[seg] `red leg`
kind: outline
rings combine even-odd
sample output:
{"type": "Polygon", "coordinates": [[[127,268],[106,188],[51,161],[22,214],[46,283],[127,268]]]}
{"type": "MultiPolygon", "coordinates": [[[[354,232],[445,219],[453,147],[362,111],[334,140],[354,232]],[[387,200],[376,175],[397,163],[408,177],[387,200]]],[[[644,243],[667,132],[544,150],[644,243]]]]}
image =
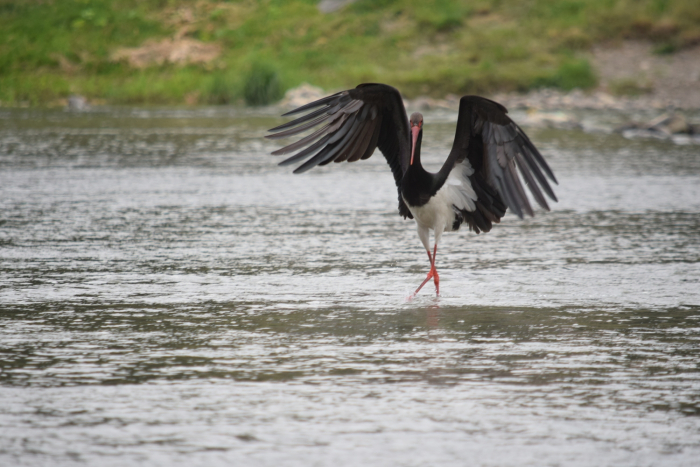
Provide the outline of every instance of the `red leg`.
{"type": "Polygon", "coordinates": [[[437,244],[435,244],[434,249],[431,266],[432,264],[431,271],[433,274],[434,283],[436,287],[436,294],[439,295],[439,276],[435,266],[436,262],[437,244]]]}
{"type": "Polygon", "coordinates": [[[426,278],[416,290],[412,296],[411,298],[417,294],[428,281],[432,278],[433,278],[433,269],[431,269],[426,278]]]}
{"type": "Polygon", "coordinates": [[[431,268],[426,278],[416,290],[412,295],[410,295],[408,299],[410,300],[416,296],[417,294],[422,288],[433,276],[433,259],[429,250],[426,250],[426,251],[428,255],[431,266],[431,268]]]}
{"type": "Polygon", "coordinates": [[[409,298],[413,298],[422,288],[430,279],[433,279],[436,287],[436,292],[439,296],[439,276],[435,267],[435,259],[436,255],[437,245],[435,245],[432,257],[429,249],[427,252],[430,262],[431,266],[430,270],[426,278],[416,290],[409,298]]]}

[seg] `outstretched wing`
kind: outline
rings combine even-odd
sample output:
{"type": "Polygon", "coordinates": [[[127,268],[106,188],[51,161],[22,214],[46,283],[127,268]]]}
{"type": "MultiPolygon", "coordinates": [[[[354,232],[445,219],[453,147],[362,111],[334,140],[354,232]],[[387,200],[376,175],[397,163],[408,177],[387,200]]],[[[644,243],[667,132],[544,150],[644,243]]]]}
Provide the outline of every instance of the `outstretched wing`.
{"type": "Polygon", "coordinates": [[[478,193],[480,184],[485,192],[484,199],[494,204],[494,210],[487,210],[499,218],[504,214],[498,215],[498,201],[504,204],[522,219],[524,213],[533,216],[533,211],[521,181],[521,176],[536,201],[543,209],[550,210],[543,192],[552,200],[558,201],[547,179],[557,184],[555,176],[543,157],[520,127],[508,117],[506,108],[496,102],[477,96],[465,96],[461,98],[457,130],[451,154],[458,163],[466,158],[475,171],[472,185],[478,193]],[[500,200],[495,200],[488,194],[494,190],[498,193],[500,200]]]}
{"type": "Polygon", "coordinates": [[[283,115],[291,115],[306,111],[310,112],[294,120],[269,130],[275,133],[265,138],[275,139],[293,136],[322,125],[315,131],[301,139],[272,153],[275,156],[299,151],[279,164],[284,166],[305,161],[295,169],[293,173],[302,173],[318,165],[346,161],[351,162],[369,158],[378,147],[385,157],[392,170],[397,187],[409,165],[410,149],[410,138],[406,113],[401,96],[395,88],[382,84],[360,84],[357,88],[340,92],[305,105],[283,115]]]}

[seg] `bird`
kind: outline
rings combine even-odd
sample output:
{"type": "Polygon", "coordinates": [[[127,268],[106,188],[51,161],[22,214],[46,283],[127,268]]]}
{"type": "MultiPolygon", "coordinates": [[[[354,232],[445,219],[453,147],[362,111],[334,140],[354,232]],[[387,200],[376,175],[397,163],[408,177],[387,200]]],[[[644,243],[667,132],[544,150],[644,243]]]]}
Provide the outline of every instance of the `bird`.
{"type": "Polygon", "coordinates": [[[310,134],[273,152],[273,156],[294,153],[278,164],[284,166],[301,163],[292,173],[298,174],[333,162],[353,162],[369,158],[378,147],[392,171],[398,193],[398,212],[405,219],[415,219],[419,238],[427,253],[431,267],[425,279],[409,298],[415,297],[427,282],[433,279],[436,295],[440,296],[439,277],[436,266],[437,247],[443,233],[458,230],[463,223],[476,234],[490,231],[495,223],[500,223],[508,208],[521,219],[526,215],[535,216],[523,183],[534,199],[545,210],[550,211],[545,195],[556,202],[557,198],[548,180],[558,185],[557,179],[544,158],[522,129],[510,118],[504,106],[485,97],[466,95],[460,98],[457,125],[453,145],[440,170],[436,173],[426,172],[421,163],[421,148],[424,122],[422,114],[417,112],[408,117],[401,95],[397,89],[387,84],[363,83],[352,89],[341,91],[291,110],[281,116],[303,115],[269,130],[268,139],[288,138],[314,129],[310,134]],[[429,241],[431,229],[434,237],[432,252],[429,241]]]}

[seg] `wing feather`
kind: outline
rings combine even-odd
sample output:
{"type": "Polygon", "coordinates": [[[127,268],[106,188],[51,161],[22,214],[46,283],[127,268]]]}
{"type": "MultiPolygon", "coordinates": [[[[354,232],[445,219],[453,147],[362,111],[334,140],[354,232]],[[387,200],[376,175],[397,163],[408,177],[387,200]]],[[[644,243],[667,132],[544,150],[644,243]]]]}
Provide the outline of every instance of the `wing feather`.
{"type": "MultiPolygon", "coordinates": [[[[369,124],[365,124],[359,130],[355,132],[351,140],[347,143],[345,148],[337,157],[333,159],[333,162],[338,163],[348,160],[351,156],[361,148],[363,153],[366,148],[366,143],[370,142],[368,137],[369,130],[373,129],[373,125],[369,124]]],[[[358,118],[358,121],[364,121],[366,117],[370,107],[369,105],[363,107],[362,112],[358,118]]]]}
{"type": "MultiPolygon", "coordinates": [[[[380,114],[376,119],[369,145],[360,159],[368,159],[373,153],[378,144],[381,133],[382,122],[383,118],[380,114]]],[[[390,163],[398,188],[398,186],[405,170],[399,166],[398,169],[395,159],[390,163]],[[401,174],[399,178],[399,173],[401,174]]],[[[390,153],[388,149],[380,147],[380,149],[385,154],[390,153]]]]}
{"type": "Polygon", "coordinates": [[[294,173],[302,173],[309,170],[315,166],[331,160],[342,150],[344,149],[347,142],[354,134],[352,130],[356,130],[360,121],[353,116],[348,119],[340,130],[328,140],[325,147],[319,153],[296,169],[295,168],[294,173]]]}
{"type": "Polygon", "coordinates": [[[325,114],[307,123],[301,125],[295,128],[280,132],[276,134],[267,136],[270,139],[279,139],[287,137],[301,133],[330,119],[332,117],[326,114],[325,114]]]}
{"type": "Polygon", "coordinates": [[[370,148],[373,152],[376,145],[376,138],[374,137],[377,132],[377,128],[380,122],[381,117],[373,119],[370,124],[366,126],[366,131],[363,136],[363,140],[358,148],[358,150],[348,157],[348,162],[354,162],[363,158],[365,159],[370,156],[364,157],[370,148]]]}
{"type": "MultiPolygon", "coordinates": [[[[266,137],[272,139],[279,139],[301,134],[321,126],[310,134],[271,153],[277,155],[299,151],[279,164],[288,165],[298,162],[303,162],[293,173],[302,173],[318,165],[344,161],[352,162],[370,157],[378,147],[392,170],[397,189],[409,164],[410,152],[410,134],[408,126],[408,120],[401,96],[395,88],[387,85],[369,83],[325,97],[288,112],[283,115],[293,115],[307,111],[304,115],[269,130],[272,134],[266,137]]],[[[400,205],[399,210],[404,215],[408,210],[400,205]]]]}
{"type": "MultiPolygon", "coordinates": [[[[324,107],[301,117],[278,126],[273,128],[267,131],[274,132],[282,130],[293,127],[301,123],[315,118],[320,115],[328,116],[332,115],[329,112],[328,107],[324,107]]],[[[270,138],[276,135],[268,135],[267,138],[270,138]]]]}
{"type": "Polygon", "coordinates": [[[306,158],[321,148],[330,139],[330,135],[326,135],[318,141],[312,145],[304,149],[298,153],[286,159],[277,165],[284,166],[290,165],[306,158]]]}
{"type": "Polygon", "coordinates": [[[484,208],[484,215],[488,220],[501,218],[503,212],[500,205],[504,204],[522,219],[524,214],[535,215],[527,195],[528,190],[543,209],[550,210],[544,194],[556,202],[557,200],[548,180],[556,184],[557,180],[544,158],[521,128],[508,117],[506,108],[491,100],[476,96],[464,96],[461,100],[456,134],[450,157],[457,163],[466,158],[475,170],[475,174],[469,178],[475,186],[479,199],[477,205],[481,204],[484,208]],[[496,192],[489,195],[482,182],[476,179],[477,175],[496,192]]]}
{"type": "Polygon", "coordinates": [[[318,107],[322,105],[326,105],[330,102],[335,100],[339,102],[345,97],[338,98],[338,96],[343,93],[339,92],[330,96],[328,96],[318,100],[299,107],[282,115],[283,116],[287,116],[299,113],[304,111],[310,109],[318,107]]]}
{"type": "MultiPolygon", "coordinates": [[[[531,193],[536,202],[544,209],[549,210],[544,194],[556,202],[557,199],[547,179],[556,184],[556,178],[544,158],[521,128],[508,117],[506,108],[493,101],[476,96],[465,96],[461,98],[456,136],[450,156],[457,162],[467,157],[476,172],[492,187],[505,205],[521,218],[526,214],[532,216],[534,212],[528,198],[527,191],[531,193]]],[[[495,209],[489,212],[498,218],[498,208],[490,198],[484,206],[490,205],[495,209]]]]}
{"type": "Polygon", "coordinates": [[[328,124],[307,136],[296,142],[272,152],[273,155],[282,155],[287,154],[307,145],[329,132],[332,124],[328,124]]]}

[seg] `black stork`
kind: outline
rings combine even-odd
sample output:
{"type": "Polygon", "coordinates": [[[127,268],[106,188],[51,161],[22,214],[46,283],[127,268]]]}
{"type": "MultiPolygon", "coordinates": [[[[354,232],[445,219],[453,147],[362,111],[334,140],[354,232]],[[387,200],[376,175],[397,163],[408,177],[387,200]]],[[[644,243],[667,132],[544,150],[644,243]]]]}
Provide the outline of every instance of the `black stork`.
{"type": "Polygon", "coordinates": [[[463,96],[460,101],[456,133],[451,151],[438,173],[426,172],[421,163],[421,149],[423,116],[416,112],[408,118],[400,93],[394,88],[384,84],[367,83],[320,99],[288,112],[284,116],[310,111],[304,115],[270,130],[272,139],[290,137],[323,124],[319,129],[297,141],[272,153],[278,155],[300,151],[278,164],[284,166],[304,161],[293,173],[303,173],[318,165],[345,161],[352,162],[369,158],[378,146],[391,168],[398,191],[398,211],[403,217],[415,219],[419,237],[427,252],[430,262],[430,272],[411,298],[432,278],[439,296],[439,276],[436,269],[437,246],[443,232],[456,230],[465,222],[474,233],[489,232],[494,222],[498,224],[509,208],[520,218],[534,213],[522,184],[521,177],[535,200],[544,210],[550,210],[543,192],[553,200],[557,199],[546,178],[557,184],[555,176],[543,157],[520,127],[509,118],[505,107],[491,100],[476,96],[463,96]],[[434,230],[434,246],[431,254],[428,230],[434,230]]]}

